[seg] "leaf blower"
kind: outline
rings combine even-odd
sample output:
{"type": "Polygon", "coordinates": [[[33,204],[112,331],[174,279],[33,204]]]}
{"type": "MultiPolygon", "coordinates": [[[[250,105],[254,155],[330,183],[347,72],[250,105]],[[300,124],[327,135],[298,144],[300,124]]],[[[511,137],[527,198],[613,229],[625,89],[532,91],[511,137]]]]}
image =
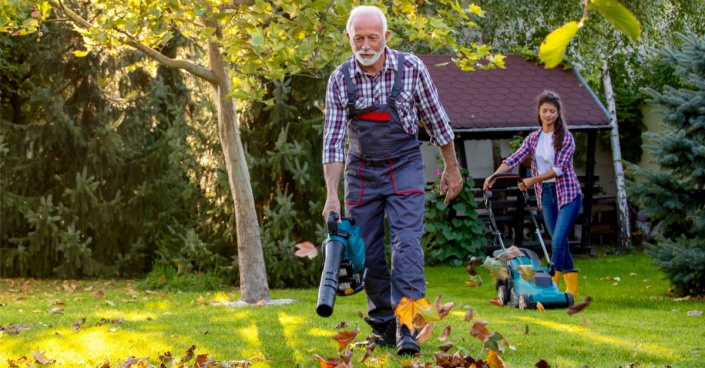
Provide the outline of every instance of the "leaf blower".
{"type": "Polygon", "coordinates": [[[367,270],[364,266],[365,262],[365,247],[359,227],[352,218],[345,217],[338,223],[339,214],[332,212],[328,215],[327,222],[328,236],[322,246],[324,265],[318,295],[317,314],[322,317],[332,316],[336,295],[347,296],[355,294],[363,290],[367,270]]]}

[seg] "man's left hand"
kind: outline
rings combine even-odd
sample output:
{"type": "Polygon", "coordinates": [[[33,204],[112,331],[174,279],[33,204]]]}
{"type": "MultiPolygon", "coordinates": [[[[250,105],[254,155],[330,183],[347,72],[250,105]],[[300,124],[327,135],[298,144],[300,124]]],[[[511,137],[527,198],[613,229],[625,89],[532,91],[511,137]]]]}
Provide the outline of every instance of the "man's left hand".
{"type": "Polygon", "coordinates": [[[445,198],[444,203],[447,204],[452,200],[457,197],[461,190],[463,186],[463,182],[459,171],[457,167],[453,168],[454,169],[445,168],[441,179],[440,194],[443,195],[445,194],[445,198]]]}

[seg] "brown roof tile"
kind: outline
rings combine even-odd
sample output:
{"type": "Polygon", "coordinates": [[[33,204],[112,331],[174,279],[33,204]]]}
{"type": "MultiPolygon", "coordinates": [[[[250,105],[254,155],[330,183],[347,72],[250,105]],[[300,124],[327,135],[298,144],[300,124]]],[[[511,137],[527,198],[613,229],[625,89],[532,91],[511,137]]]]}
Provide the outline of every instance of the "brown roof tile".
{"type": "Polygon", "coordinates": [[[452,55],[416,55],[425,63],[438,90],[441,101],[452,122],[455,131],[489,131],[514,129],[519,130],[536,127],[535,97],[545,89],[552,90],[560,94],[564,107],[564,114],[569,127],[574,130],[609,128],[609,120],[606,111],[587,85],[583,84],[574,71],[560,68],[548,69],[515,55],[508,55],[505,60],[506,69],[479,70],[472,72],[461,71],[451,60],[452,55]]]}

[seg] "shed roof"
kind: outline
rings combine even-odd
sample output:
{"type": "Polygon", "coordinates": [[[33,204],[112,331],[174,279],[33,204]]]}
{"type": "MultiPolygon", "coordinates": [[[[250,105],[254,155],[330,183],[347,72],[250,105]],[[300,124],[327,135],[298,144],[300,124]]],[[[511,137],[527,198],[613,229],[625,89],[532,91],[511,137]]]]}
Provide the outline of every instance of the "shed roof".
{"type": "Polygon", "coordinates": [[[439,93],[440,99],[451,120],[454,131],[459,133],[468,132],[513,132],[537,129],[536,96],[546,89],[557,92],[561,97],[566,122],[571,130],[609,129],[608,112],[577,71],[559,68],[549,69],[516,55],[508,55],[505,60],[506,69],[479,70],[472,72],[460,70],[451,60],[454,55],[417,55],[426,65],[439,93]]]}

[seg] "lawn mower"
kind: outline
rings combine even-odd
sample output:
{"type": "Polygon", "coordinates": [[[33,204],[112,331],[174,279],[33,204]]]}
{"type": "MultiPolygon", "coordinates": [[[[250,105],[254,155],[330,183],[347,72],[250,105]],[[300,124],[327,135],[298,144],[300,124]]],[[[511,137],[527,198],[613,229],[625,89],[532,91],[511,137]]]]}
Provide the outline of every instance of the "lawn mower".
{"type": "MultiPolygon", "coordinates": [[[[547,261],[547,268],[542,267],[541,261],[534,251],[524,248],[517,248],[520,253],[507,257],[508,250],[504,243],[503,239],[492,210],[492,190],[483,190],[483,197],[490,221],[490,228],[493,234],[495,246],[499,245],[501,249],[494,252],[493,257],[498,259],[506,258],[506,278],[497,278],[496,285],[498,301],[501,305],[509,305],[513,307],[528,308],[537,308],[538,302],[545,308],[565,308],[574,305],[574,296],[570,293],[561,292],[551,278],[554,274],[554,267],[547,252],[535,214],[529,202],[528,190],[521,192],[527,209],[535,227],[535,233],[547,261]]],[[[520,175],[512,173],[494,174],[490,179],[490,187],[497,181],[504,181],[523,182],[520,175]]]]}

